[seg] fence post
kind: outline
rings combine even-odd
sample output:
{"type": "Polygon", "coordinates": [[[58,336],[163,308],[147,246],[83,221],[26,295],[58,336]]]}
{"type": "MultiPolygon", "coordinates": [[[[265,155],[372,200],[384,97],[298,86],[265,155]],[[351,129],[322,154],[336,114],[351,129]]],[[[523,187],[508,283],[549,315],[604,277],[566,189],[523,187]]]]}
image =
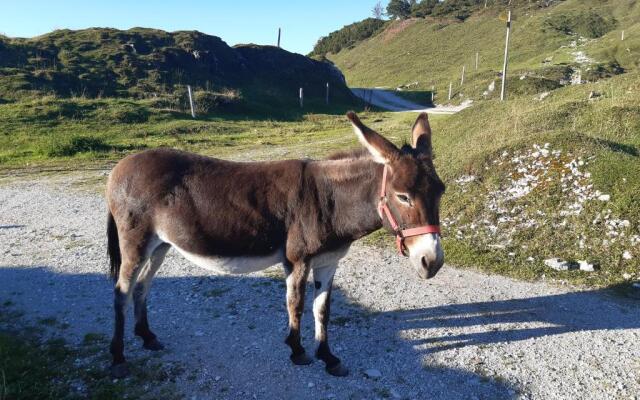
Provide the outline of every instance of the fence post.
{"type": "Polygon", "coordinates": [[[193,99],[192,90],[190,85],[187,85],[188,93],[189,100],[192,118],[196,118],[194,103],[193,99]]]}
{"type": "Polygon", "coordinates": [[[508,65],[508,52],[510,36],[511,24],[511,10],[509,10],[507,20],[507,29],[505,46],[505,50],[503,67],[502,76],[501,97],[501,101],[505,101],[506,81],[506,77],[508,65]]]}
{"type": "Polygon", "coordinates": [[[621,37],[621,41],[624,41],[625,39],[625,32],[626,31],[622,30],[621,37]]]}
{"type": "Polygon", "coordinates": [[[462,86],[464,83],[465,73],[466,69],[466,65],[463,65],[461,78],[461,82],[460,85],[462,86]]]}
{"type": "Polygon", "coordinates": [[[432,85],[431,90],[431,102],[433,106],[434,103],[434,97],[435,87],[436,86],[432,85]]]}
{"type": "Polygon", "coordinates": [[[302,86],[299,90],[299,100],[300,108],[303,108],[303,90],[302,86]]]}
{"type": "Polygon", "coordinates": [[[475,66],[475,70],[477,71],[479,67],[479,52],[476,52],[475,66]]]}
{"type": "Polygon", "coordinates": [[[329,105],[329,101],[330,87],[330,86],[328,81],[326,84],[326,104],[329,105]]]}
{"type": "Polygon", "coordinates": [[[281,28],[278,28],[278,34],[277,43],[277,47],[280,48],[281,32],[281,28]]]}
{"type": "Polygon", "coordinates": [[[452,96],[452,83],[451,81],[449,87],[448,100],[451,100],[452,96]]]}

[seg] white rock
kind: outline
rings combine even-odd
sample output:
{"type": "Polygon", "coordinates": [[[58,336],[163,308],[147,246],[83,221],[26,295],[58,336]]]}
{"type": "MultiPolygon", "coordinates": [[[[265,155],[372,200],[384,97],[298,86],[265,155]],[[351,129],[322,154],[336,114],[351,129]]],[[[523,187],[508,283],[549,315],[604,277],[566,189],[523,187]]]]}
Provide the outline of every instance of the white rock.
{"type": "Polygon", "coordinates": [[[610,200],[610,195],[606,194],[601,194],[603,195],[600,195],[596,198],[600,201],[604,201],[605,202],[610,200]]]}
{"type": "Polygon", "coordinates": [[[308,388],[312,388],[316,385],[312,382],[309,382],[308,384],[308,388]]]}
{"type": "Polygon", "coordinates": [[[371,379],[378,379],[382,377],[382,375],[380,371],[376,369],[368,369],[364,371],[365,376],[371,379]]]}
{"type": "Polygon", "coordinates": [[[561,260],[557,258],[550,258],[552,259],[548,259],[544,260],[544,264],[549,267],[555,270],[560,271],[566,271],[570,269],[570,264],[566,261],[561,260]]]}
{"type": "Polygon", "coordinates": [[[583,271],[589,272],[593,272],[595,271],[595,267],[594,264],[588,263],[587,261],[581,260],[583,261],[579,261],[579,269],[583,271]]]}
{"type": "Polygon", "coordinates": [[[624,251],[622,257],[623,259],[628,260],[632,259],[633,258],[632,254],[628,251],[624,251]]]}

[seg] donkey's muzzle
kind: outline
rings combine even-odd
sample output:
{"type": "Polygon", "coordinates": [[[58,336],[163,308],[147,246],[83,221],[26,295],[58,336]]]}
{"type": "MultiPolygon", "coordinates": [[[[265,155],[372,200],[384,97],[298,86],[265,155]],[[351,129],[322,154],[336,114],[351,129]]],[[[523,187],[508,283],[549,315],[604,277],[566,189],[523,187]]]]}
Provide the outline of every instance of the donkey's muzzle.
{"type": "Polygon", "coordinates": [[[440,239],[438,234],[428,234],[407,238],[406,243],[409,253],[409,257],[419,276],[423,279],[429,279],[435,276],[444,263],[444,253],[441,246],[440,239]]]}
{"type": "Polygon", "coordinates": [[[425,256],[421,258],[421,268],[418,269],[419,276],[423,279],[430,279],[434,277],[443,265],[443,259],[430,259],[425,256]]]}

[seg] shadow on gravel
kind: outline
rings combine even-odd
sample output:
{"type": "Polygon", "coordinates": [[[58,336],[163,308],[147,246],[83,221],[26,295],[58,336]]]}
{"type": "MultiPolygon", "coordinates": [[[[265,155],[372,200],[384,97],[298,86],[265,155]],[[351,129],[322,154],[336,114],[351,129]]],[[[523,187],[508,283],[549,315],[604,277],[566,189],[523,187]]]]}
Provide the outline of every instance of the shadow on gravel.
{"type": "Polygon", "coordinates": [[[0,229],[17,229],[25,227],[25,225],[0,225],[0,229]]]}
{"type": "Polygon", "coordinates": [[[610,330],[640,329],[640,308],[637,301],[617,297],[611,288],[598,290],[574,292],[563,294],[509,300],[482,302],[441,306],[416,310],[391,312],[392,319],[398,321],[400,330],[450,328],[487,327],[481,332],[464,333],[457,335],[427,337],[414,341],[414,345],[427,345],[424,352],[429,353],[464,347],[526,340],[574,332],[610,330]],[[495,327],[498,323],[504,327],[495,327]]]}
{"type": "MultiPolygon", "coordinates": [[[[507,342],[580,331],[640,329],[640,312],[636,304],[613,298],[599,290],[513,300],[447,305],[407,311],[371,312],[350,300],[339,290],[335,290],[330,329],[332,344],[351,370],[353,379],[364,385],[354,385],[352,380],[342,380],[325,376],[320,363],[302,369],[290,365],[283,340],[286,333],[285,288],[280,277],[205,276],[156,277],[149,299],[151,327],[170,349],[163,357],[180,357],[186,371],[205,369],[228,380],[235,391],[249,390],[256,384],[266,390],[267,397],[312,397],[303,379],[321,379],[332,393],[340,394],[339,398],[369,398],[382,396],[392,386],[412,398],[515,398],[520,390],[499,377],[443,366],[424,365],[424,354],[460,347],[507,342]],[[245,382],[247,366],[258,369],[264,382],[245,382]],[[379,381],[363,378],[362,371],[373,367],[378,368],[384,377],[379,381]],[[408,330],[424,330],[419,340],[402,339],[398,333],[408,330]],[[452,328],[452,336],[431,336],[429,329],[452,328]],[[456,334],[456,329],[475,326],[472,333],[456,334]],[[251,348],[250,357],[244,356],[247,346],[251,348]],[[507,324],[496,330],[497,324],[507,324]]],[[[89,334],[110,337],[112,326],[112,284],[104,274],[60,274],[46,267],[0,266],[0,303],[24,312],[24,318],[31,322],[46,318],[68,326],[58,332],[57,323],[49,323],[49,328],[62,337],[82,338],[89,334]]],[[[308,289],[303,330],[307,351],[312,352],[313,325],[308,289]]],[[[130,316],[127,321],[127,351],[132,364],[141,356],[139,341],[131,336],[132,320],[130,316]]],[[[213,385],[209,376],[205,384],[213,385]]]]}

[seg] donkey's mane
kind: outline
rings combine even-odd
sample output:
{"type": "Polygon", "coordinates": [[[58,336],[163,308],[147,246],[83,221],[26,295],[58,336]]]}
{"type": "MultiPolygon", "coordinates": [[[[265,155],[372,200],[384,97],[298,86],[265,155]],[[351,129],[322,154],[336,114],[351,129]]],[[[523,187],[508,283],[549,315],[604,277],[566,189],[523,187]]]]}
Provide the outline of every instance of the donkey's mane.
{"type": "Polygon", "coordinates": [[[356,148],[356,149],[334,152],[324,159],[327,160],[337,160],[354,159],[358,159],[371,158],[370,153],[366,149],[362,148],[356,148]]]}

